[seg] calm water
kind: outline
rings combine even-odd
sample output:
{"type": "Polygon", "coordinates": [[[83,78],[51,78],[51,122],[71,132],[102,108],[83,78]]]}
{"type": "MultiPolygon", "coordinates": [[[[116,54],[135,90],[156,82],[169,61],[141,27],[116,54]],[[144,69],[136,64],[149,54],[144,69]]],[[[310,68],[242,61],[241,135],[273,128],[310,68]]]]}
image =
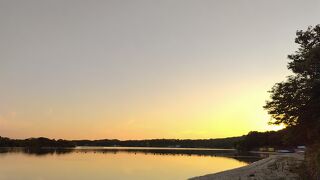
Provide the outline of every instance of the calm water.
{"type": "Polygon", "coordinates": [[[252,156],[241,157],[236,155],[233,150],[187,149],[141,148],[90,148],[82,147],[74,149],[52,150],[48,149],[36,150],[13,148],[7,149],[4,148],[0,149],[0,180],[86,180],[90,179],[95,180],[103,180],[110,179],[114,180],[121,179],[135,179],[139,180],[146,179],[158,179],[165,180],[173,179],[178,180],[234,168],[243,166],[258,159],[252,156]]]}

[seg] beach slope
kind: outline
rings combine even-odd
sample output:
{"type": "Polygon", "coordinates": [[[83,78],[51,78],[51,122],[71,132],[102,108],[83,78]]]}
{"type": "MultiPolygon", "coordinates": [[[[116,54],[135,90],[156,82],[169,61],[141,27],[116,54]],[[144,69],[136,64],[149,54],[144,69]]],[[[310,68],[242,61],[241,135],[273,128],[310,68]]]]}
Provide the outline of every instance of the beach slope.
{"type": "Polygon", "coordinates": [[[234,169],[212,174],[192,178],[189,180],[254,180],[276,180],[274,179],[288,180],[299,179],[297,172],[299,168],[301,163],[304,159],[304,155],[293,153],[295,154],[284,154],[272,155],[269,157],[258,161],[246,166],[234,169]]]}

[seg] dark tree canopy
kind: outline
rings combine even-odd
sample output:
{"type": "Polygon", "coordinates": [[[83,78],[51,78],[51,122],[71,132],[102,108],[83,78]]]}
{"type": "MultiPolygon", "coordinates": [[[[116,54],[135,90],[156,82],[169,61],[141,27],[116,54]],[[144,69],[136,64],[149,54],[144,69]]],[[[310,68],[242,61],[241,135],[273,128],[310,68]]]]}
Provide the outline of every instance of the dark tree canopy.
{"type": "Polygon", "coordinates": [[[305,79],[301,76],[289,76],[287,80],[283,82],[275,84],[271,91],[270,90],[271,96],[271,101],[267,101],[266,105],[264,106],[265,110],[266,108],[273,119],[274,120],[269,123],[274,124],[283,124],[287,126],[293,126],[299,124],[299,117],[303,108],[305,107],[308,102],[310,98],[308,94],[310,90],[306,84],[305,79]]]}
{"type": "Polygon", "coordinates": [[[304,31],[297,31],[295,41],[299,46],[298,50],[288,56],[290,60],[288,67],[293,73],[293,75],[289,76],[285,81],[275,84],[271,91],[271,98],[264,107],[272,117],[271,124],[283,124],[287,126],[294,126],[299,127],[298,129],[305,132],[305,137],[309,140],[313,140],[320,135],[320,25],[310,27],[304,31]]]}
{"type": "Polygon", "coordinates": [[[320,51],[320,25],[318,25],[314,27],[315,28],[310,27],[305,31],[300,30],[296,32],[297,38],[296,36],[295,42],[300,46],[296,52],[294,54],[288,55],[288,58],[292,61],[288,63],[288,68],[292,70],[293,72],[298,74],[310,76],[319,75],[320,69],[319,63],[320,51]]]}

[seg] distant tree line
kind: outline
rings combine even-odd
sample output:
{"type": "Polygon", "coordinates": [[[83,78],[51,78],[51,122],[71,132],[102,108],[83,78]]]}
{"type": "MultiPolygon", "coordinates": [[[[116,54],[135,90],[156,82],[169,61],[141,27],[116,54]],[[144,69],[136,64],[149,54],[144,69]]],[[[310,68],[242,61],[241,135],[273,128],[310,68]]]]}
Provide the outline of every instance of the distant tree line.
{"type": "Polygon", "coordinates": [[[287,128],[279,131],[257,132],[255,131],[249,132],[247,135],[236,137],[213,139],[159,139],[137,140],[123,140],[113,139],[91,140],[64,140],[60,139],[58,140],[45,138],[43,137],[38,138],[20,139],[11,139],[0,136],[0,147],[47,147],[51,147],[62,148],[66,147],[87,146],[122,147],[159,147],[182,148],[215,148],[236,149],[246,151],[254,150],[263,147],[272,147],[276,148],[291,147],[304,144],[303,138],[296,133],[296,131],[291,128],[287,128]]]}
{"type": "Polygon", "coordinates": [[[55,147],[59,148],[68,147],[75,147],[75,144],[71,141],[64,140],[60,139],[58,140],[50,139],[42,137],[38,138],[20,139],[10,139],[5,137],[1,137],[0,135],[0,147],[27,147],[31,148],[44,147],[55,147]]]}
{"type": "Polygon", "coordinates": [[[196,140],[186,139],[161,139],[139,140],[120,140],[114,139],[92,140],[58,140],[50,139],[42,137],[38,138],[31,138],[22,140],[18,139],[11,139],[3,137],[0,137],[0,147],[64,147],[87,146],[102,146],[111,147],[115,146],[124,147],[164,147],[187,148],[234,148],[238,141],[244,138],[243,137],[236,137],[216,139],[200,139],[196,140]]]}
{"type": "Polygon", "coordinates": [[[235,148],[235,144],[244,137],[229,137],[231,138],[211,139],[199,139],[195,140],[189,139],[161,139],[139,140],[123,140],[125,141],[117,140],[110,140],[106,139],[102,140],[81,140],[71,141],[73,142],[78,146],[110,146],[133,147],[170,147],[193,148],[235,148]]]}

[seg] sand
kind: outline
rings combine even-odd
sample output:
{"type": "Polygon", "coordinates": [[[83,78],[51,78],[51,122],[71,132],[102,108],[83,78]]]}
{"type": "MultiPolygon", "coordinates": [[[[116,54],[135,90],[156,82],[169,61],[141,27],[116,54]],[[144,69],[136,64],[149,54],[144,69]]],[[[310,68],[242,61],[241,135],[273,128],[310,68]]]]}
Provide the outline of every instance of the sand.
{"type": "Polygon", "coordinates": [[[290,180],[299,179],[297,172],[299,167],[301,163],[304,159],[304,155],[294,153],[290,154],[282,154],[272,155],[269,157],[258,161],[246,166],[234,169],[212,174],[191,178],[191,180],[290,180]]]}

